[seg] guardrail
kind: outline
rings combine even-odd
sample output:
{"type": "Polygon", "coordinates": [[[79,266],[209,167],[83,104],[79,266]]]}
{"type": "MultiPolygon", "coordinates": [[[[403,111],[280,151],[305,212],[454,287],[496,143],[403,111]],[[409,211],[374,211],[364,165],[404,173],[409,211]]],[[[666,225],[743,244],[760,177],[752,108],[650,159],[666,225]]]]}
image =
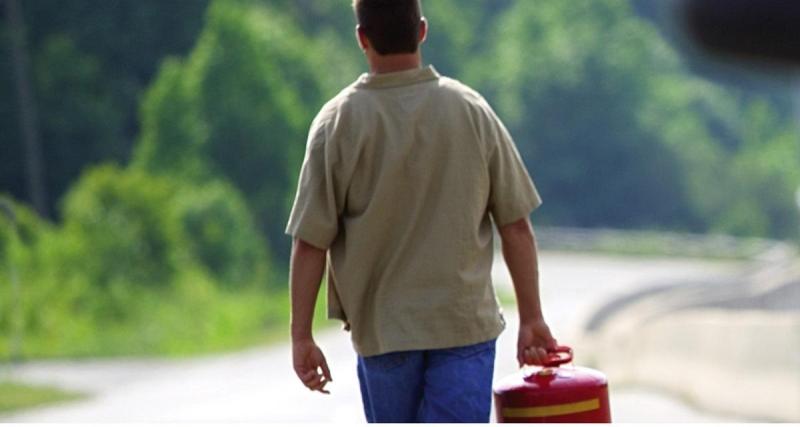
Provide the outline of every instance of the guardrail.
{"type": "Polygon", "coordinates": [[[796,244],[776,240],[713,235],[632,231],[538,227],[536,233],[540,247],[550,250],[604,252],[629,254],[732,259],[742,259],[745,267],[741,274],[724,283],[688,283],[660,288],[655,292],[632,293],[599,307],[588,323],[580,340],[590,358],[587,363],[605,371],[615,384],[638,384],[665,390],[680,396],[699,408],[751,419],[800,422],[800,359],[796,356],[800,343],[800,260],[796,244]]]}
{"type": "Polygon", "coordinates": [[[796,244],[791,242],[760,238],[740,237],[717,234],[696,234],[658,231],[626,230],[598,228],[591,229],[583,228],[534,226],[538,244],[541,249],[557,251],[605,252],[632,255],[647,255],[733,259],[750,259],[774,262],[795,257],[798,252],[796,244]]]}

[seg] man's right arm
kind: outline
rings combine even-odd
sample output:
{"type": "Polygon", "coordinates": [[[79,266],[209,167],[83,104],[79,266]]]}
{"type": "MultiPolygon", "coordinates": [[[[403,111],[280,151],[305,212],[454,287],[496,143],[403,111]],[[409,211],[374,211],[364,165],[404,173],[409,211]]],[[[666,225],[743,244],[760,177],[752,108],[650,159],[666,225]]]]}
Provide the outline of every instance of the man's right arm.
{"type": "Polygon", "coordinates": [[[318,248],[296,237],[293,242],[290,265],[291,325],[291,331],[293,366],[298,377],[309,389],[327,393],[324,386],[332,380],[326,360],[322,352],[316,344],[312,335],[312,327],[314,311],[326,262],[326,250],[318,248]]]}
{"type": "Polygon", "coordinates": [[[502,241],[502,251],[512,279],[517,301],[520,327],[518,339],[517,359],[520,365],[528,364],[541,365],[547,358],[547,349],[555,348],[556,342],[543,318],[539,293],[539,280],[536,241],[529,219],[526,217],[497,228],[502,241]]]}

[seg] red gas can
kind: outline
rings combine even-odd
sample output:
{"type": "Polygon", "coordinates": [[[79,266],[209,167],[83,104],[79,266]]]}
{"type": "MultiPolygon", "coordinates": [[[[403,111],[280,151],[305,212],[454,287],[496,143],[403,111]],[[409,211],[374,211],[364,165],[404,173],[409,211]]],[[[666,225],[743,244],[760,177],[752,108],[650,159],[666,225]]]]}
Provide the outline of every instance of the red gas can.
{"type": "Polygon", "coordinates": [[[555,423],[579,423],[583,422],[602,423],[611,422],[607,378],[600,372],[592,369],[570,365],[560,366],[571,362],[573,357],[572,349],[566,346],[560,346],[551,353],[544,367],[525,367],[519,372],[502,379],[494,386],[494,401],[498,422],[555,423]]]}

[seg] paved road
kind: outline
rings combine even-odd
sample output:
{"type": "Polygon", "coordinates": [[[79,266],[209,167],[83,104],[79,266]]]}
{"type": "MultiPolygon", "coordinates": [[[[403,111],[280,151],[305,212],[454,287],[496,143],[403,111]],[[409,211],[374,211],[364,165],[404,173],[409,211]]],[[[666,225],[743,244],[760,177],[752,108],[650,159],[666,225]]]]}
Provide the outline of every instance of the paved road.
{"type": "MultiPolygon", "coordinates": [[[[290,364],[289,347],[282,345],[255,348],[231,354],[172,361],[153,359],[126,359],[70,362],[33,362],[17,368],[11,375],[26,382],[50,384],[90,393],[92,397],[83,401],[28,411],[4,417],[0,421],[35,422],[191,421],[244,422],[295,422],[310,421],[363,422],[355,370],[355,358],[346,334],[333,328],[318,335],[318,341],[327,354],[334,379],[331,395],[311,394],[295,379],[290,364]]],[[[634,289],[666,283],[702,280],[714,281],[742,273],[741,264],[688,260],[633,258],[555,253],[543,253],[541,258],[542,294],[546,316],[556,336],[563,343],[572,343],[579,349],[577,333],[593,309],[607,301],[634,289]]],[[[615,421],[715,422],[720,421],[744,421],[701,412],[668,395],[641,388],[615,388],[611,378],[612,413],[615,421]]],[[[506,315],[510,328],[499,338],[496,376],[507,375],[515,371],[514,353],[516,324],[516,314],[509,311],[506,315]]],[[[504,265],[498,261],[493,272],[498,289],[509,291],[510,287],[504,265]]]]}

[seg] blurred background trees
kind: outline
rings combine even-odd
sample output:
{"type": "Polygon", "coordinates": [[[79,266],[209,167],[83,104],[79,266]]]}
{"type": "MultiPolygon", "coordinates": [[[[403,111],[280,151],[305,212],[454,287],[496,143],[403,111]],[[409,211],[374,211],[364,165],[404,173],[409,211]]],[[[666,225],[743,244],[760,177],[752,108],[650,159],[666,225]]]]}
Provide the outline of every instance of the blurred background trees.
{"type": "Polygon", "coordinates": [[[316,111],[324,103],[322,71],[327,71],[321,57],[310,56],[305,50],[314,43],[297,29],[289,18],[269,8],[255,8],[236,1],[218,1],[209,9],[207,24],[185,63],[175,59],[165,62],[150,92],[145,96],[142,111],[142,138],[134,154],[134,165],[149,171],[200,181],[220,176],[230,180],[245,196],[263,234],[277,253],[285,257],[288,253],[288,242],[283,232],[287,209],[293,198],[294,181],[303,155],[305,132],[316,111]]]}
{"type": "MultiPolygon", "coordinates": [[[[311,120],[323,103],[367,68],[353,38],[353,19],[349,0],[188,0],[178,1],[27,0],[20,3],[30,61],[29,77],[36,107],[48,214],[42,218],[31,210],[13,69],[8,13],[0,8],[0,189],[19,214],[18,237],[13,239],[10,222],[0,217],[0,279],[14,263],[27,286],[22,327],[33,337],[28,354],[86,354],[113,347],[120,351],[189,351],[222,342],[231,346],[285,315],[285,274],[290,241],[283,233],[311,120]],[[204,319],[190,334],[177,319],[189,311],[204,319]],[[104,337],[88,337],[99,320],[113,323],[104,337]],[[49,311],[35,309],[47,302],[49,311]]],[[[510,129],[546,202],[536,214],[536,224],[683,231],[797,239],[800,223],[795,197],[800,181],[800,134],[790,95],[737,75],[714,75],[699,70],[676,54],[673,41],[658,19],[658,0],[614,1],[430,0],[422,2],[431,30],[423,50],[425,62],[483,92],[510,129]]],[[[0,330],[11,328],[13,315],[6,286],[0,287],[0,330]]]]}
{"type": "MultiPolygon", "coordinates": [[[[137,114],[141,93],[147,87],[165,55],[186,53],[192,46],[202,26],[207,0],[188,0],[177,2],[164,2],[156,0],[132,1],[91,1],[63,2],[52,0],[20,1],[30,59],[30,76],[35,94],[38,113],[48,210],[54,219],[58,217],[57,203],[84,167],[104,160],[127,161],[139,128],[137,114]]],[[[5,15],[2,20],[0,51],[0,126],[0,188],[19,198],[28,199],[21,169],[24,164],[16,97],[12,80],[9,29],[5,15]]]]}

